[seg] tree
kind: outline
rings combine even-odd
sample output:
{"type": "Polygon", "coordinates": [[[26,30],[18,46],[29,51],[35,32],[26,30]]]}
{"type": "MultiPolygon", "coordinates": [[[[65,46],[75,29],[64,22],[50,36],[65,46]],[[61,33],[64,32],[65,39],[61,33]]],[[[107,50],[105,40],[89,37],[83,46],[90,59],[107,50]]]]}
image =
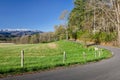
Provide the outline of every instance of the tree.
{"type": "MultiPolygon", "coordinates": [[[[118,37],[117,42],[118,40],[119,46],[120,44],[120,1],[118,0],[112,0],[108,1],[107,2],[105,1],[101,1],[99,2],[100,6],[97,7],[102,10],[104,13],[106,17],[106,19],[110,20],[107,22],[110,22],[115,26],[118,37]]],[[[110,28],[109,26],[108,28],[110,28]]]]}
{"type": "MultiPolygon", "coordinates": [[[[77,36],[81,37],[78,35],[84,36],[80,34],[82,34],[82,33],[86,34],[86,32],[90,34],[86,37],[89,37],[90,36],[93,40],[97,38],[100,38],[96,40],[109,41],[114,40],[115,40],[115,37],[117,36],[113,37],[114,35],[118,35],[118,39],[117,39],[120,44],[120,26],[119,28],[120,22],[120,11],[119,7],[120,3],[120,0],[75,0],[74,2],[75,6],[71,12],[69,16],[69,20],[68,23],[69,27],[68,28],[69,34],[73,35],[74,30],[75,32],[77,27],[77,33],[76,31],[77,36]],[[95,38],[96,34],[98,36],[100,36],[95,38]],[[112,38],[109,38],[109,40],[108,40],[108,36],[112,38]]],[[[74,35],[73,37],[75,38],[74,35]]]]}
{"type": "Polygon", "coordinates": [[[39,43],[39,34],[35,34],[31,36],[30,43],[39,43]]]}
{"type": "Polygon", "coordinates": [[[65,39],[66,28],[62,25],[57,26],[53,27],[55,28],[55,32],[56,38],[59,38],[57,39],[61,40],[65,39]]]}
{"type": "Polygon", "coordinates": [[[29,43],[30,41],[30,36],[28,35],[24,36],[23,35],[20,39],[20,43],[25,44],[29,43]]]}
{"type": "Polygon", "coordinates": [[[41,33],[39,36],[39,42],[44,42],[42,43],[47,42],[57,41],[55,40],[55,36],[54,32],[49,32],[45,33],[41,33]]]}
{"type": "Polygon", "coordinates": [[[64,10],[60,16],[60,20],[66,21],[64,22],[64,26],[66,31],[65,35],[66,33],[66,40],[68,40],[68,29],[67,31],[68,27],[67,22],[68,15],[68,11],[66,10],[64,10]]]}
{"type": "Polygon", "coordinates": [[[79,30],[84,31],[85,31],[85,26],[84,28],[85,22],[85,14],[87,14],[85,10],[86,0],[75,0],[74,5],[75,3],[75,7],[71,12],[69,16],[68,27],[69,25],[68,30],[69,28],[69,34],[72,35],[72,39],[73,37],[76,41],[77,37],[77,33],[79,30]]]}

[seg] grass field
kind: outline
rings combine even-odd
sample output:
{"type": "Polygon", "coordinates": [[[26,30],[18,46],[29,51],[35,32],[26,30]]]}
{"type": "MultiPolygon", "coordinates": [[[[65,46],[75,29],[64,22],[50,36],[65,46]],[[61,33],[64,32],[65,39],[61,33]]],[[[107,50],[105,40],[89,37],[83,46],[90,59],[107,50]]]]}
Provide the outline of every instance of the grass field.
{"type": "Polygon", "coordinates": [[[0,44],[0,74],[13,73],[18,73],[31,71],[42,70],[48,69],[60,66],[67,66],[73,64],[83,64],[87,62],[97,61],[102,59],[110,57],[111,55],[109,51],[102,49],[101,52],[101,57],[98,56],[99,55],[97,51],[97,56],[96,58],[95,56],[95,52],[94,47],[85,48],[84,46],[78,43],[76,43],[68,41],[59,41],[57,42],[48,43],[32,44],[18,44],[20,45],[12,44],[0,44]],[[20,56],[21,50],[24,50],[25,52],[24,57],[25,55],[25,61],[24,68],[21,68],[20,61],[21,61],[21,57],[20,56]],[[66,52],[66,56],[67,56],[66,60],[63,64],[63,54],[64,50],[66,52]],[[83,57],[83,52],[87,53],[86,54],[86,57],[83,57]]]}

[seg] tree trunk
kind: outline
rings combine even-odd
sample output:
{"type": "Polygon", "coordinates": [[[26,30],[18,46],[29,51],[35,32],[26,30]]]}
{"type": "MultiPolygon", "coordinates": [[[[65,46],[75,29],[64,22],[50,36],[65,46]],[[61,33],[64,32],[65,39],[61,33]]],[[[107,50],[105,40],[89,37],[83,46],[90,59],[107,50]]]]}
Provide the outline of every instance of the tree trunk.
{"type": "Polygon", "coordinates": [[[116,7],[116,11],[117,19],[117,23],[118,35],[118,44],[120,47],[120,8],[118,0],[117,0],[116,7]]]}
{"type": "Polygon", "coordinates": [[[66,28],[66,40],[68,40],[68,32],[66,28]]]}
{"type": "Polygon", "coordinates": [[[120,47],[120,29],[118,32],[118,44],[120,47]]]}

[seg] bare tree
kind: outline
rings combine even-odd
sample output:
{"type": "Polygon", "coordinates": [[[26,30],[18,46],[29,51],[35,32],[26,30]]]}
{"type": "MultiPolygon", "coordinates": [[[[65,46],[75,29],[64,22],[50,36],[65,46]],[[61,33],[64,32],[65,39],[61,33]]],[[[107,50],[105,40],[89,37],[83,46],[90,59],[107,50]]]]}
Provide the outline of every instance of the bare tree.
{"type": "Polygon", "coordinates": [[[68,14],[68,10],[64,10],[60,16],[60,20],[64,20],[65,22],[64,21],[64,26],[66,30],[66,40],[68,40],[68,35],[67,26],[68,28],[67,22],[68,14]]]}
{"type": "Polygon", "coordinates": [[[90,6],[92,7],[94,12],[92,13],[94,13],[93,16],[93,25],[94,23],[93,28],[95,30],[93,30],[95,33],[96,28],[100,26],[101,24],[101,28],[98,28],[101,29],[102,28],[103,29],[107,31],[107,33],[112,26],[114,29],[114,25],[117,33],[118,39],[117,40],[120,46],[120,0],[92,0],[90,4],[92,4],[90,6]],[[102,17],[99,16],[100,14],[101,16],[102,17]],[[101,18],[102,21],[100,21],[101,18]],[[101,13],[102,11],[102,15],[101,13]],[[97,26],[96,24],[97,22],[97,26]]]}
{"type": "Polygon", "coordinates": [[[118,39],[118,43],[120,46],[120,0],[110,0],[110,4],[109,2],[110,6],[109,4],[107,8],[105,3],[103,3],[105,4],[101,3],[101,6],[98,7],[101,8],[104,12],[106,16],[109,20],[110,22],[114,24],[115,28],[117,29],[118,39]]]}

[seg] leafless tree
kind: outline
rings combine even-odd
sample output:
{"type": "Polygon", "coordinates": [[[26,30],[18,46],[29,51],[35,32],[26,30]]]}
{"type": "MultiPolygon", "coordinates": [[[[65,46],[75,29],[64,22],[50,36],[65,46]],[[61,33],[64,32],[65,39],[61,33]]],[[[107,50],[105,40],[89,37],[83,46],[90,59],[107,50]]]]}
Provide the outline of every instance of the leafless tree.
{"type": "Polygon", "coordinates": [[[68,35],[67,26],[68,28],[67,22],[68,14],[68,10],[64,10],[60,16],[60,20],[64,20],[65,22],[64,21],[64,26],[66,30],[66,40],[68,40],[68,35]]]}

